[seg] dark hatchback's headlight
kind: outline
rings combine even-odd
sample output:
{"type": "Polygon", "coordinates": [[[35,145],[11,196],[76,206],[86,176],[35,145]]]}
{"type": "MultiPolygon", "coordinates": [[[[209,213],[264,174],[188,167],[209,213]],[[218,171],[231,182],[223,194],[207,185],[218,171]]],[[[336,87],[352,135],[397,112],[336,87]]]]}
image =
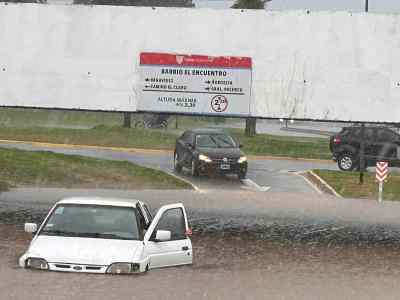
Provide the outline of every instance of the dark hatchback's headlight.
{"type": "Polygon", "coordinates": [[[107,269],[106,273],[113,274],[127,274],[136,273],[140,272],[140,265],[136,263],[112,263],[107,269]]]}
{"type": "Polygon", "coordinates": [[[239,158],[237,162],[240,164],[246,162],[247,161],[247,157],[245,156],[243,156],[239,158]]]}
{"type": "Polygon", "coordinates": [[[25,263],[26,267],[27,268],[41,270],[48,270],[49,268],[47,261],[41,258],[28,258],[25,263]]]}

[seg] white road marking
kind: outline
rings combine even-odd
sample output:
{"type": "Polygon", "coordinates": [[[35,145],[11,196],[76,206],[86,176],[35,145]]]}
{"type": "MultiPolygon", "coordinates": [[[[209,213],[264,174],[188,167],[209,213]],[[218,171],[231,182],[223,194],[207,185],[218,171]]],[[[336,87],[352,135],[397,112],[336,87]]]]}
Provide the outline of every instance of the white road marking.
{"type": "Polygon", "coordinates": [[[196,192],[203,193],[203,191],[198,187],[188,180],[177,175],[172,172],[166,172],[170,175],[182,181],[183,181],[192,186],[192,187],[196,192]]]}
{"type": "Polygon", "coordinates": [[[250,179],[242,179],[241,182],[248,186],[253,188],[261,192],[265,192],[271,189],[271,187],[267,186],[260,186],[255,182],[250,179]]]}

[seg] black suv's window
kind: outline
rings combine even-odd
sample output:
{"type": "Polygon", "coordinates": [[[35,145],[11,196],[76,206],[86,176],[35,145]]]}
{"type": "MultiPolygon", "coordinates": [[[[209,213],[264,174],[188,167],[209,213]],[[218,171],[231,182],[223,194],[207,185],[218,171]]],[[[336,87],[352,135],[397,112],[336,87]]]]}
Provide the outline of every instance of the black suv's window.
{"type": "Polygon", "coordinates": [[[229,136],[224,134],[201,134],[196,136],[196,146],[198,147],[211,148],[236,148],[237,146],[235,142],[232,137],[229,136]]]}
{"type": "Polygon", "coordinates": [[[399,136],[394,132],[388,129],[384,128],[378,130],[377,137],[378,141],[383,142],[391,142],[395,141],[399,139],[399,136]]]}
{"type": "MultiPolygon", "coordinates": [[[[355,140],[353,139],[359,140],[361,137],[361,128],[357,127],[353,128],[347,128],[343,129],[340,135],[342,136],[346,136],[350,139],[348,140],[355,140]]],[[[374,128],[365,128],[364,135],[366,140],[370,140],[368,141],[374,140],[376,139],[375,135],[375,131],[374,128]]]]}
{"type": "Polygon", "coordinates": [[[371,141],[371,140],[375,140],[375,137],[374,132],[375,132],[373,128],[366,128],[365,131],[365,139],[371,141]]]}
{"type": "Polygon", "coordinates": [[[350,134],[351,130],[348,128],[343,128],[341,132],[340,133],[341,136],[346,136],[350,134]]]}
{"type": "Polygon", "coordinates": [[[349,137],[354,139],[355,138],[359,139],[361,135],[361,129],[359,128],[353,128],[349,137]]]}
{"type": "Polygon", "coordinates": [[[193,141],[193,133],[189,131],[187,132],[186,132],[181,136],[181,140],[182,140],[186,143],[192,143],[193,141]]]}

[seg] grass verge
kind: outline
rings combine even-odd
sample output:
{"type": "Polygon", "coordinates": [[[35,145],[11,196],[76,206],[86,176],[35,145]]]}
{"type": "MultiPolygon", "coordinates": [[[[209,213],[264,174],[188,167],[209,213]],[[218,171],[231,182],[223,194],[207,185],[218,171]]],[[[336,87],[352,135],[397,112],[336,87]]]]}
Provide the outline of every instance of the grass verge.
{"type": "MultiPolygon", "coordinates": [[[[366,173],[364,179],[364,185],[359,184],[359,172],[348,172],[324,170],[314,170],[314,172],[329,184],[337,192],[345,198],[359,198],[378,199],[378,185],[375,181],[375,174],[371,173],[366,173]]],[[[391,173],[388,178],[387,182],[384,185],[384,192],[383,196],[384,200],[400,201],[400,175],[391,173]]]]}
{"type": "Polygon", "coordinates": [[[0,181],[0,192],[8,191],[10,187],[9,184],[4,181],[0,181]]]}
{"type": "Polygon", "coordinates": [[[178,179],[163,172],[143,167],[124,161],[113,161],[90,158],[74,155],[66,155],[49,152],[35,152],[10,149],[0,149],[0,190],[6,190],[12,186],[19,187],[24,186],[47,187],[82,188],[128,189],[191,189],[190,185],[178,179]]]}
{"type": "MultiPolygon", "coordinates": [[[[136,128],[129,129],[120,127],[98,126],[92,129],[76,129],[56,128],[34,127],[28,128],[0,127],[0,139],[71,144],[103,146],[124,147],[173,150],[179,132],[172,130],[156,130],[136,128]]],[[[293,137],[276,136],[264,134],[259,134],[254,137],[247,137],[243,134],[243,130],[235,129],[228,130],[244,145],[243,151],[250,155],[266,155],[299,158],[326,159],[330,159],[331,155],[327,138],[315,138],[293,137]]]]}
{"type": "MultiPolygon", "coordinates": [[[[123,113],[115,112],[101,112],[60,110],[44,109],[12,108],[0,107],[0,125],[10,127],[32,127],[36,126],[45,127],[72,128],[90,128],[101,125],[110,126],[121,126],[123,122],[123,113]]],[[[187,116],[169,117],[169,128],[175,128],[178,124],[178,128],[182,129],[199,126],[206,124],[215,123],[213,124],[232,122],[232,119],[215,117],[187,116]]],[[[137,121],[142,120],[144,115],[140,113],[131,113],[132,126],[137,121]]]]}

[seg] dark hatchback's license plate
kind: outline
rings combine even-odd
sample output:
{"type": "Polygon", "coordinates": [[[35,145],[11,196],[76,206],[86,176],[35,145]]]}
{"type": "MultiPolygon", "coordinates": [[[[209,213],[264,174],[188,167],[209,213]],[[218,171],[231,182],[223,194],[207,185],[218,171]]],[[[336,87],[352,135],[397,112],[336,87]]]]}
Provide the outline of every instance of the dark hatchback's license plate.
{"type": "Polygon", "coordinates": [[[228,164],[221,164],[220,169],[223,170],[229,170],[230,169],[230,165],[228,164]]]}

